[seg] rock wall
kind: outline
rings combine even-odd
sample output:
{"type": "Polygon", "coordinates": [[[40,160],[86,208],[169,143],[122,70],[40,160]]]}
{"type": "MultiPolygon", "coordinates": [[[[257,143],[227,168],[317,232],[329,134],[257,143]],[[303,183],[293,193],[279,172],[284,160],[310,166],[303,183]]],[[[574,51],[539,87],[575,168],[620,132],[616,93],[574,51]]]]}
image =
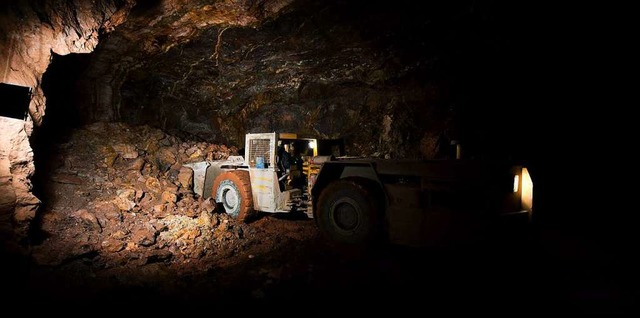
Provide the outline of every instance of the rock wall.
{"type": "MultiPolygon", "coordinates": [[[[61,55],[92,52],[96,46],[100,35],[110,31],[116,26],[123,22],[134,3],[132,0],[100,0],[91,2],[78,0],[68,1],[8,1],[0,4],[0,82],[32,88],[32,97],[29,107],[29,116],[27,121],[0,118],[0,212],[0,228],[2,243],[12,244],[26,237],[30,220],[34,217],[39,201],[31,192],[31,183],[29,179],[34,172],[33,155],[29,140],[33,125],[40,125],[44,119],[46,99],[41,88],[42,76],[50,63],[52,52],[61,55]]],[[[0,101],[0,107],[4,106],[0,101]]]]}
{"type": "MultiPolygon", "coordinates": [[[[162,59],[168,51],[182,50],[183,46],[203,36],[210,36],[209,30],[225,30],[229,28],[240,27],[255,28],[276,17],[295,0],[231,0],[211,1],[203,0],[195,1],[173,0],[169,1],[146,2],[133,8],[126,22],[121,25],[103,41],[96,52],[90,69],[79,83],[78,93],[82,94],[82,106],[85,110],[82,114],[86,122],[130,120],[121,109],[123,100],[129,97],[122,95],[122,86],[132,77],[131,73],[137,70],[154,73],[159,70],[146,68],[152,65],[162,66],[152,62],[158,58],[162,59]]],[[[209,48],[206,56],[214,56],[219,49],[209,48]]],[[[184,62],[194,63],[188,59],[184,62]]]]}
{"type": "Polygon", "coordinates": [[[25,121],[0,116],[0,127],[3,131],[0,135],[0,178],[0,243],[8,245],[3,248],[13,249],[12,244],[26,238],[30,221],[35,217],[36,210],[40,202],[31,192],[32,187],[30,179],[34,172],[33,153],[30,146],[25,121]]]}
{"type": "MultiPolygon", "coordinates": [[[[143,26],[135,14],[97,48],[92,66],[80,82],[86,95],[84,104],[87,121],[110,120],[152,125],[182,137],[242,147],[246,132],[285,131],[331,139],[342,137],[346,139],[348,152],[353,155],[375,155],[396,158],[436,158],[438,140],[445,131],[453,132],[453,119],[458,103],[450,94],[455,78],[451,60],[456,58],[451,51],[464,52],[455,46],[455,41],[468,36],[469,29],[460,30],[458,34],[448,31],[456,20],[474,21],[475,17],[462,6],[418,8],[417,4],[405,1],[393,7],[382,1],[361,2],[298,0],[267,17],[242,19],[225,16],[224,22],[198,23],[203,18],[195,14],[160,17],[143,26]],[[187,18],[202,28],[198,30],[189,29],[182,38],[174,25],[183,25],[187,18]],[[141,30],[142,37],[134,41],[133,30],[141,30]]],[[[246,14],[237,16],[252,17],[254,10],[249,7],[246,14]]]]}
{"type": "Polygon", "coordinates": [[[116,26],[124,21],[128,12],[135,2],[131,0],[113,0],[87,1],[76,0],[72,1],[12,1],[0,5],[0,82],[29,87],[33,88],[33,97],[28,111],[36,125],[41,123],[45,114],[45,106],[46,100],[40,86],[42,77],[49,64],[52,52],[61,55],[72,53],[87,53],[92,52],[98,43],[99,35],[112,30],[116,26]]]}
{"type": "Polygon", "coordinates": [[[89,87],[90,105],[84,119],[118,119],[119,95],[120,86],[131,65],[132,58],[127,56],[127,51],[142,52],[138,57],[165,51],[179,43],[185,42],[208,26],[231,25],[254,25],[273,16],[289,4],[292,0],[239,1],[235,0],[213,1],[166,0],[162,1],[106,0],[87,1],[81,0],[63,0],[41,1],[16,0],[0,2],[0,82],[33,88],[27,121],[0,127],[0,150],[5,158],[0,176],[4,196],[0,200],[2,227],[7,228],[11,216],[19,225],[16,229],[20,236],[24,236],[39,202],[30,192],[31,188],[29,178],[33,173],[33,158],[28,139],[34,126],[40,126],[45,119],[46,99],[42,89],[42,78],[50,63],[53,53],[60,55],[92,52],[103,38],[131,16],[129,26],[109,43],[115,47],[116,56],[104,59],[97,59],[101,76],[94,78],[93,86],[89,87]],[[15,207],[13,216],[8,211],[15,207]]]}

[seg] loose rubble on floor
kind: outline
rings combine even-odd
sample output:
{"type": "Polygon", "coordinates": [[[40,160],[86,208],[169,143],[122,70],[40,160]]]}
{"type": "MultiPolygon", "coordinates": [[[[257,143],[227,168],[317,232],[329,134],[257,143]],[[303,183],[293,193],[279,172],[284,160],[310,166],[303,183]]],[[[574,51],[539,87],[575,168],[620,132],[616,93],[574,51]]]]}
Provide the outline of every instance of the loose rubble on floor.
{"type": "Polygon", "coordinates": [[[93,273],[127,272],[134,276],[140,273],[142,268],[157,268],[149,265],[162,264],[163,270],[169,269],[175,272],[198,273],[253,258],[277,248],[285,241],[303,241],[315,235],[316,231],[311,220],[297,220],[263,217],[250,224],[240,223],[217,210],[212,198],[204,199],[192,193],[193,171],[183,164],[205,160],[221,160],[238,153],[236,148],[202,142],[184,141],[147,126],[132,127],[121,123],[96,123],[74,131],[66,142],[55,147],[55,152],[47,164],[44,201],[39,221],[34,226],[42,242],[34,242],[31,255],[38,265],[60,268],[74,262],[80,262],[93,273]]]}

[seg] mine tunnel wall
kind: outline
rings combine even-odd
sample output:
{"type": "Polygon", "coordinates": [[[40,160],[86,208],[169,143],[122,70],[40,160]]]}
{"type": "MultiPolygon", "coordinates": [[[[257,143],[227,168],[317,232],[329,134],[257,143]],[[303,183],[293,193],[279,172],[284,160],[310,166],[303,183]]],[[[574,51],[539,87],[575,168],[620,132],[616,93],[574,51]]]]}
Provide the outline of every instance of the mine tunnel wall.
{"type": "Polygon", "coordinates": [[[4,117],[0,117],[0,126],[4,130],[0,137],[0,239],[4,242],[16,242],[26,237],[30,220],[34,218],[36,210],[40,202],[31,192],[31,185],[30,178],[34,171],[33,154],[27,133],[26,124],[23,120],[4,117]]]}
{"type": "MultiPolygon", "coordinates": [[[[2,194],[0,201],[2,235],[0,245],[12,244],[23,239],[40,201],[31,193],[31,177],[34,172],[33,153],[30,141],[34,127],[40,127],[45,117],[46,99],[42,88],[43,76],[50,64],[54,53],[63,56],[72,53],[91,53],[106,35],[130,18],[135,20],[130,27],[138,36],[141,26],[150,26],[150,19],[168,17],[169,22],[162,23],[170,26],[163,36],[172,40],[164,44],[169,46],[187,41],[199,28],[219,24],[239,25],[244,26],[253,25],[276,14],[289,4],[291,0],[237,1],[232,0],[218,1],[212,6],[210,1],[185,1],[175,0],[147,2],[128,0],[63,1],[35,1],[18,0],[0,2],[0,82],[31,88],[31,98],[25,120],[2,119],[0,145],[1,162],[0,179],[2,194]]],[[[110,110],[117,105],[118,88],[110,82],[111,77],[100,77],[95,88],[99,97],[96,103],[100,109],[89,109],[89,111],[110,110]]],[[[107,112],[103,117],[116,121],[112,112],[107,112]]],[[[0,99],[0,107],[6,107],[0,99]]],[[[88,119],[97,119],[85,114],[88,119]]]]}
{"type": "MultiPolygon", "coordinates": [[[[30,179],[34,172],[33,153],[29,140],[34,126],[38,126],[42,123],[45,113],[46,99],[41,87],[42,77],[50,63],[52,54],[86,53],[92,52],[98,42],[98,35],[109,31],[119,24],[123,22],[134,3],[130,1],[101,0],[90,3],[81,1],[55,2],[10,1],[0,4],[0,82],[32,88],[28,111],[28,115],[25,120],[0,117],[0,247],[10,247],[26,238],[30,222],[33,218],[40,202],[31,192],[32,188],[30,179]]],[[[1,100],[0,107],[9,107],[1,100]]]]}

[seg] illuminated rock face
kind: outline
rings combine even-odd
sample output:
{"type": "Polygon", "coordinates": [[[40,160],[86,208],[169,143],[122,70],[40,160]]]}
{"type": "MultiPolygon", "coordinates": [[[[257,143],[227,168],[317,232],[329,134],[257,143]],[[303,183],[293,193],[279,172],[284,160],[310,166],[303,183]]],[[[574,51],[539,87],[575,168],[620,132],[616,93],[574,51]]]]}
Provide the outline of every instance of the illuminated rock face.
{"type": "MultiPolygon", "coordinates": [[[[123,22],[134,1],[120,1],[104,0],[100,1],[17,1],[3,2],[0,7],[0,82],[32,88],[32,96],[29,107],[29,115],[28,121],[0,118],[0,208],[1,212],[0,225],[4,237],[2,241],[11,244],[26,237],[30,221],[34,218],[39,201],[31,192],[32,188],[30,178],[34,173],[33,154],[29,141],[33,124],[40,125],[44,117],[46,100],[41,88],[41,79],[49,64],[53,53],[64,55],[71,53],[85,53],[92,52],[98,43],[98,37],[123,22]]],[[[4,106],[0,101],[0,107],[4,106]]]]}
{"type": "MultiPolygon", "coordinates": [[[[0,146],[0,242],[10,244],[26,237],[30,221],[35,217],[36,210],[40,202],[31,192],[32,187],[30,179],[34,172],[33,153],[30,146],[24,120],[0,117],[0,146]]],[[[10,248],[12,246],[4,246],[10,248]]]]}
{"type": "MultiPolygon", "coordinates": [[[[134,0],[61,1],[4,1],[0,6],[0,82],[32,88],[32,94],[27,121],[3,121],[0,144],[3,159],[0,168],[0,186],[3,192],[0,202],[2,228],[11,228],[9,219],[13,218],[17,226],[16,233],[24,233],[35,213],[39,200],[32,195],[29,178],[33,173],[33,158],[28,139],[34,124],[39,127],[46,118],[46,99],[41,87],[42,77],[51,61],[52,54],[65,55],[72,53],[91,53],[96,47],[101,39],[131,16],[131,21],[121,34],[123,39],[140,45],[123,47],[153,53],[161,52],[175,45],[186,41],[204,28],[217,25],[236,25],[241,26],[256,25],[261,21],[272,16],[289,4],[292,0],[238,1],[187,1],[183,0],[143,1],[138,6],[134,0]]],[[[96,87],[97,95],[106,97],[99,98],[94,109],[98,115],[100,109],[111,109],[118,100],[113,100],[112,84],[96,87]]],[[[96,116],[114,119],[113,112],[107,111],[105,116],[96,116]]],[[[107,76],[97,83],[108,83],[112,79],[107,76]]],[[[108,67],[118,67],[118,63],[108,67]]]]}
{"type": "Polygon", "coordinates": [[[12,3],[3,3],[0,8],[0,28],[2,36],[0,36],[0,82],[30,87],[33,89],[33,97],[30,107],[30,114],[36,124],[40,124],[45,113],[45,98],[40,87],[42,75],[46,70],[51,58],[52,53],[63,55],[71,53],[87,53],[92,52],[98,43],[99,35],[108,32],[124,20],[134,1],[101,0],[103,1],[44,1],[40,2],[26,1],[11,1],[12,3]]]}
{"type": "MultiPolygon", "coordinates": [[[[13,1],[0,5],[0,81],[33,88],[33,99],[30,109],[31,116],[36,124],[40,124],[45,113],[45,98],[40,87],[42,76],[50,62],[52,54],[65,55],[72,53],[88,53],[93,51],[99,42],[99,38],[112,31],[126,20],[137,1],[129,0],[113,0],[77,1],[13,1]]],[[[161,52],[194,36],[201,29],[217,25],[245,26],[254,25],[276,13],[293,0],[237,1],[201,1],[167,0],[165,1],[143,1],[133,9],[131,21],[122,33],[124,40],[139,44],[142,49],[148,52],[161,52]]]]}

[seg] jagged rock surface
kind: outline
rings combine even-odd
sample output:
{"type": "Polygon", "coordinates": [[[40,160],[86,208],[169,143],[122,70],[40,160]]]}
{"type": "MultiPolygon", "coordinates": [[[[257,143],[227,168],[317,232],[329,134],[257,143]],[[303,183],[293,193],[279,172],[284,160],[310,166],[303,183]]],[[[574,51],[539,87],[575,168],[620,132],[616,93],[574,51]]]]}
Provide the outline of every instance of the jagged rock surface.
{"type": "Polygon", "coordinates": [[[453,121],[455,100],[449,95],[451,80],[444,75],[448,70],[449,50],[455,49],[443,29],[457,19],[473,19],[464,15],[464,6],[431,6],[421,11],[413,4],[404,2],[393,9],[382,3],[300,0],[282,3],[283,9],[257,24],[255,19],[225,18],[227,23],[199,23],[201,16],[176,14],[182,18],[158,17],[146,26],[140,23],[152,17],[152,10],[139,18],[135,14],[105,40],[95,53],[96,57],[80,82],[80,91],[86,93],[85,111],[88,120],[119,120],[134,124],[148,124],[181,136],[241,147],[246,132],[285,131],[325,138],[346,138],[349,155],[385,156],[395,158],[434,158],[437,154],[437,139],[445,131],[454,129],[453,121]],[[203,28],[197,30],[166,28],[190,18],[203,28]]]}
{"type": "MultiPolygon", "coordinates": [[[[113,0],[85,1],[3,1],[0,5],[0,82],[32,88],[32,94],[25,129],[26,135],[31,136],[33,125],[40,126],[45,118],[47,104],[42,86],[43,76],[54,55],[64,56],[73,53],[88,53],[93,51],[101,40],[126,20],[130,21],[121,33],[112,37],[106,48],[116,46],[116,55],[105,59],[99,59],[96,65],[102,70],[100,78],[91,80],[96,85],[89,88],[95,98],[89,102],[88,113],[84,118],[118,120],[119,86],[125,70],[132,64],[131,50],[144,58],[185,42],[198,34],[202,29],[214,26],[256,25],[273,16],[289,4],[292,0],[240,1],[231,0],[219,1],[189,1],[181,0],[155,1],[113,0]]],[[[28,222],[35,212],[37,199],[30,192],[30,187],[22,186],[14,189],[7,188],[7,193],[27,191],[25,195],[20,194],[18,207],[14,214],[19,220],[20,227],[28,227],[28,222]]],[[[16,150],[4,137],[0,147],[5,152],[15,152],[19,155],[32,152],[29,143],[16,150]]],[[[34,171],[12,172],[10,178],[19,185],[29,184],[28,176],[34,171]]],[[[33,167],[33,156],[17,157],[15,162],[24,162],[25,167],[33,167]]],[[[10,176],[2,176],[4,185],[10,176]]],[[[7,197],[1,202],[13,200],[7,197]]]]}
{"type": "Polygon", "coordinates": [[[123,291],[133,288],[141,288],[159,295],[166,291],[171,295],[179,291],[184,297],[201,298],[201,293],[225,296],[227,285],[236,287],[248,279],[263,290],[286,276],[266,276],[266,272],[281,272],[286,266],[278,262],[280,256],[305,247],[305,242],[316,240],[317,233],[313,220],[288,218],[280,219],[262,215],[247,224],[231,218],[225,213],[217,210],[212,199],[203,199],[191,191],[188,170],[183,164],[205,160],[222,160],[238,151],[235,147],[179,139],[149,126],[132,126],[121,123],[97,123],[74,130],[64,142],[56,144],[46,167],[50,172],[45,181],[44,205],[33,225],[37,230],[31,243],[32,272],[21,285],[53,292],[53,297],[86,299],[104,293],[108,297],[129,297],[121,292],[110,294],[108,290],[123,291]],[[216,272],[230,273],[215,280],[205,278],[216,272]],[[248,265],[259,260],[260,268],[248,265]],[[237,270],[246,266],[252,269],[247,272],[237,270]],[[203,277],[203,281],[190,281],[194,277],[203,277]]]}

